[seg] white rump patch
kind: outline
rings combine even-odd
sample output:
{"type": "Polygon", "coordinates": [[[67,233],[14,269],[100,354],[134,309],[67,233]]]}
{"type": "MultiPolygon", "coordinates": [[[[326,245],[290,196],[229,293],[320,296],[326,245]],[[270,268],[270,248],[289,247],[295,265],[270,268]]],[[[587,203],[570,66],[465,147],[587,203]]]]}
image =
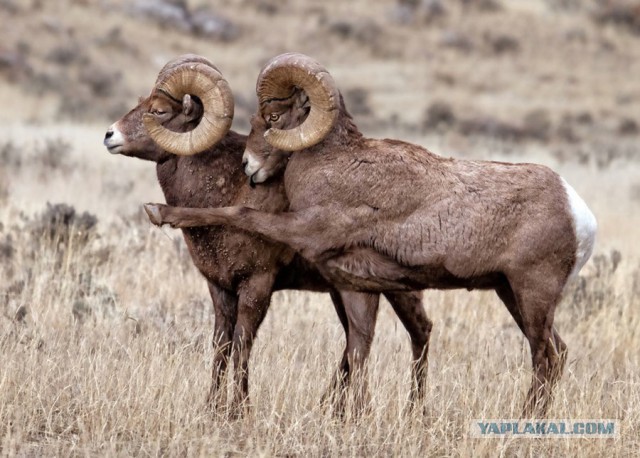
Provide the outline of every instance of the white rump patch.
{"type": "Polygon", "coordinates": [[[562,182],[566,190],[569,204],[574,222],[574,228],[577,242],[576,259],[575,265],[571,273],[570,278],[575,277],[590,257],[593,251],[597,229],[597,223],[595,217],[581,197],[577,193],[563,178],[562,182]]]}

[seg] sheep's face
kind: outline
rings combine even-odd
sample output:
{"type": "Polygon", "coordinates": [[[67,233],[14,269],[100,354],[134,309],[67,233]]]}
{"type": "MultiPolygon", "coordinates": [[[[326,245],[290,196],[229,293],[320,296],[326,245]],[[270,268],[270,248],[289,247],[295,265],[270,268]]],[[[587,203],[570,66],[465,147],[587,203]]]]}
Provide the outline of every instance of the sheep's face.
{"type": "Polygon", "coordinates": [[[264,103],[257,113],[251,117],[251,131],[248,137],[245,151],[243,157],[244,173],[249,176],[252,183],[261,183],[282,172],[285,168],[291,152],[276,149],[267,142],[264,137],[265,132],[272,127],[285,130],[297,127],[305,121],[310,109],[308,98],[302,90],[296,88],[291,96],[285,99],[272,100],[264,103]]]}
{"type": "Polygon", "coordinates": [[[203,114],[203,110],[201,102],[187,94],[180,100],[175,100],[162,92],[154,89],[149,97],[140,100],[138,105],[111,126],[105,135],[104,144],[111,154],[120,154],[158,162],[165,160],[173,155],[165,151],[152,140],[145,128],[143,122],[143,115],[150,112],[163,126],[170,130],[178,132],[185,132],[195,128],[203,114]]]}

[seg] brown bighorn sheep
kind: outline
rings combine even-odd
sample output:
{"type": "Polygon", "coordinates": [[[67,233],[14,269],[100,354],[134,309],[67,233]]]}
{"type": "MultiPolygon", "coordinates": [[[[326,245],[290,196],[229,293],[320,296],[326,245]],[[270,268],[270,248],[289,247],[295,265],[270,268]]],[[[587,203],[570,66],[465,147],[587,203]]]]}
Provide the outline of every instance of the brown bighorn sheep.
{"type": "MultiPolygon", "coordinates": [[[[240,165],[246,137],[229,130],[233,113],[233,98],[227,83],[210,61],[196,55],[184,55],[170,62],[161,70],[151,94],[107,130],[104,142],[110,152],[156,162],[158,179],[168,204],[195,207],[215,207],[225,205],[242,205],[266,211],[284,211],[288,206],[281,183],[251,188],[240,165]]],[[[194,263],[207,280],[215,312],[214,346],[215,352],[209,401],[214,404],[231,354],[235,368],[235,406],[248,397],[248,362],[253,340],[268,308],[272,291],[284,289],[298,289],[329,292],[346,334],[347,344],[332,387],[340,393],[348,386],[350,374],[361,368],[369,352],[377,315],[379,295],[336,290],[306,261],[284,245],[271,242],[233,228],[184,228],[183,235],[194,263]]],[[[390,293],[386,296],[410,334],[415,361],[414,382],[419,389],[422,385],[430,326],[422,305],[420,293],[390,293]]],[[[331,386],[326,394],[333,394],[331,386]]]]}
{"type": "Polygon", "coordinates": [[[552,387],[563,370],[567,348],[553,326],[554,312],[569,278],[580,270],[593,250],[597,222],[585,203],[563,179],[545,166],[443,158],[421,147],[396,140],[364,139],[349,115],[333,79],[320,64],[301,54],[285,54],[272,59],[263,69],[256,84],[260,111],[254,116],[245,154],[246,171],[255,182],[262,182],[285,167],[284,185],[290,205],[289,212],[270,213],[246,208],[195,209],[148,205],[147,212],[154,223],[186,228],[217,224],[231,225],[292,247],[315,265],[332,284],[350,290],[377,292],[425,289],[494,289],[529,342],[534,371],[532,383],[525,403],[524,414],[545,413],[550,400],[552,387]]]}

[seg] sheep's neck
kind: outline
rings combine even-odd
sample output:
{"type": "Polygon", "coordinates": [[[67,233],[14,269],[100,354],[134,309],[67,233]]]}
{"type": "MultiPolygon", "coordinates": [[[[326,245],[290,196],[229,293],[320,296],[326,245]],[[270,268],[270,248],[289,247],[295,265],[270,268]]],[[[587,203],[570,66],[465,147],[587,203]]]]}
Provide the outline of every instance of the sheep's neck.
{"type": "Polygon", "coordinates": [[[174,156],[163,162],[157,164],[157,175],[167,203],[174,206],[202,207],[218,207],[232,205],[246,182],[246,177],[241,168],[241,158],[244,147],[244,142],[225,142],[208,151],[189,157],[174,156]]]}

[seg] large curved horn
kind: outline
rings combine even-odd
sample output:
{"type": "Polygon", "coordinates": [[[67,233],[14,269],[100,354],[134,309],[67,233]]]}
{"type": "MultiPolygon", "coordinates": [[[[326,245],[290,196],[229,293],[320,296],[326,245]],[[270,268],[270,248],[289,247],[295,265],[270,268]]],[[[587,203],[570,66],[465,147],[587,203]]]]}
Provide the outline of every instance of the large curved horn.
{"type": "Polygon", "coordinates": [[[308,56],[297,53],[288,53],[277,56],[269,61],[262,70],[258,78],[256,86],[256,91],[261,107],[265,102],[275,99],[282,99],[290,96],[295,87],[299,87],[306,92],[310,103],[310,112],[306,120],[299,126],[289,130],[284,130],[273,128],[266,131],[264,135],[269,144],[279,149],[287,151],[295,151],[310,147],[322,141],[334,126],[338,115],[340,99],[339,92],[334,80],[325,68],[308,56]]]}
{"type": "Polygon", "coordinates": [[[183,57],[187,61],[182,63],[177,62],[180,58],[167,64],[161,73],[155,89],[164,92],[176,100],[182,100],[185,94],[197,96],[203,104],[204,112],[201,120],[197,127],[191,131],[183,133],[174,132],[162,126],[153,115],[148,113],[143,116],[143,122],[146,129],[152,139],[165,150],[178,155],[192,155],[203,151],[214,145],[223,138],[231,127],[234,110],[233,96],[230,87],[219,71],[206,59],[188,55],[183,57]]]}
{"type": "Polygon", "coordinates": [[[169,75],[178,67],[188,63],[202,63],[211,67],[220,73],[221,73],[219,69],[208,59],[206,57],[194,54],[183,54],[167,62],[160,71],[156,80],[155,85],[157,85],[162,81],[169,75]]]}

